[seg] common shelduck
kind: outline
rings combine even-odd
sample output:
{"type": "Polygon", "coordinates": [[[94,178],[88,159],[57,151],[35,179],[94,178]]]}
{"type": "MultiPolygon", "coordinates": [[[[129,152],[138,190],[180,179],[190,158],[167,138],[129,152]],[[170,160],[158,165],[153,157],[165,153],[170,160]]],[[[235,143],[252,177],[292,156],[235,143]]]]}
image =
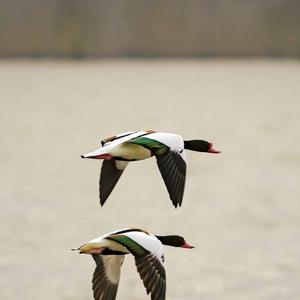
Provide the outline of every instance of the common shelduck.
{"type": "Polygon", "coordinates": [[[103,159],[99,184],[99,194],[101,206],[103,205],[115,186],[127,165],[129,161],[134,161],[146,159],[155,156],[160,171],[168,191],[170,199],[175,207],[181,206],[184,192],[186,173],[186,160],[185,149],[201,152],[215,153],[221,153],[214,149],[212,144],[204,140],[194,140],[184,141],[180,135],[170,133],[156,132],[152,130],[144,131],[128,132],[107,138],[101,141],[102,147],[94,151],[81,155],[82,158],[103,159]]]}
{"type": "Polygon", "coordinates": [[[124,260],[124,255],[130,253],[134,256],[136,266],[148,294],[151,293],[151,300],[164,300],[166,292],[166,277],[165,270],[163,265],[164,259],[163,245],[185,248],[195,248],[185,242],[184,238],[176,235],[164,236],[157,236],[140,229],[127,228],[113,232],[92,240],[77,248],[71,250],[79,250],[79,253],[91,254],[96,262],[96,267],[93,274],[92,285],[94,300],[114,300],[116,297],[120,276],[121,267],[124,260]]]}

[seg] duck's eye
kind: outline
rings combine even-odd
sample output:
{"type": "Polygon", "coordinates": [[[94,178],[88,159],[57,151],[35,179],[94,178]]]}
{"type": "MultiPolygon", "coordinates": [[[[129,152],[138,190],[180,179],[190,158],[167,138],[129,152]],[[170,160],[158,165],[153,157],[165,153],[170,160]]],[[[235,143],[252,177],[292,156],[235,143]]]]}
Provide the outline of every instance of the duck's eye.
{"type": "Polygon", "coordinates": [[[183,153],[183,148],[179,148],[179,153],[183,153]]]}

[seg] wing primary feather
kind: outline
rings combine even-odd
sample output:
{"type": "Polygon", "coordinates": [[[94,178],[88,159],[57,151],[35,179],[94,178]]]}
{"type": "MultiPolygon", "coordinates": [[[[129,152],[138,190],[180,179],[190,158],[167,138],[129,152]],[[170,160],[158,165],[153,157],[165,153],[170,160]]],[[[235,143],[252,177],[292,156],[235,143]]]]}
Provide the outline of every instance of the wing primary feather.
{"type": "Polygon", "coordinates": [[[136,256],[135,258],[137,269],[143,282],[147,292],[147,294],[151,293],[151,299],[156,300],[165,300],[165,290],[166,280],[165,271],[163,266],[160,260],[153,254],[149,252],[149,253],[142,255],[136,256]]]}
{"type": "Polygon", "coordinates": [[[182,158],[179,153],[172,151],[168,151],[167,153],[160,155],[156,156],[158,166],[166,186],[171,200],[176,209],[178,205],[181,206],[184,192],[186,172],[186,163],[182,158]]]}
{"type": "Polygon", "coordinates": [[[122,162],[122,169],[118,168],[117,165],[117,161],[112,159],[110,160],[104,160],[102,164],[99,183],[99,194],[100,202],[101,206],[103,206],[109,196],[117,183],[128,163],[126,162],[122,162]]]}
{"type": "Polygon", "coordinates": [[[95,300],[115,300],[117,292],[119,282],[121,265],[122,265],[124,258],[125,257],[120,255],[116,256],[102,256],[94,253],[93,257],[96,263],[96,267],[94,272],[92,281],[93,295],[95,300]]]}

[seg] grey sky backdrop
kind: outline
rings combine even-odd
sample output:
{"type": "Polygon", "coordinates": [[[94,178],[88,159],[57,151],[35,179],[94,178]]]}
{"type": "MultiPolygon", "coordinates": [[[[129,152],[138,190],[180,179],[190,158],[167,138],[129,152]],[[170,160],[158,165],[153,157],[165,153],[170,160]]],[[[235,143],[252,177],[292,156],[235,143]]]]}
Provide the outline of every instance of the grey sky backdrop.
{"type": "Polygon", "coordinates": [[[122,57],[165,56],[175,57],[202,56],[206,57],[215,56],[265,56],[300,57],[300,0],[185,0],[112,0],[108,1],[100,0],[0,0],[0,57],[17,57],[21,56],[38,57],[48,56],[53,57],[122,57]]]}

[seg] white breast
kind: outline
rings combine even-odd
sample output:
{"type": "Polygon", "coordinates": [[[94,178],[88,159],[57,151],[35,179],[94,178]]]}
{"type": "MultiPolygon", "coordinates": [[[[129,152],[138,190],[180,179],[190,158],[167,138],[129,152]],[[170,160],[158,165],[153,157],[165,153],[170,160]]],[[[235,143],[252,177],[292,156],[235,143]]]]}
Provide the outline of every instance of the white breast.
{"type": "Polygon", "coordinates": [[[170,150],[175,152],[179,153],[184,160],[186,160],[186,158],[184,148],[184,142],[183,138],[179,135],[170,133],[156,132],[158,133],[152,133],[146,136],[147,138],[152,139],[153,139],[164,144],[170,148],[170,150]]]}
{"type": "Polygon", "coordinates": [[[153,235],[149,235],[143,232],[130,232],[123,234],[125,235],[136,242],[140,245],[145,249],[149,251],[157,257],[162,263],[163,252],[164,254],[162,243],[153,235]]]}

